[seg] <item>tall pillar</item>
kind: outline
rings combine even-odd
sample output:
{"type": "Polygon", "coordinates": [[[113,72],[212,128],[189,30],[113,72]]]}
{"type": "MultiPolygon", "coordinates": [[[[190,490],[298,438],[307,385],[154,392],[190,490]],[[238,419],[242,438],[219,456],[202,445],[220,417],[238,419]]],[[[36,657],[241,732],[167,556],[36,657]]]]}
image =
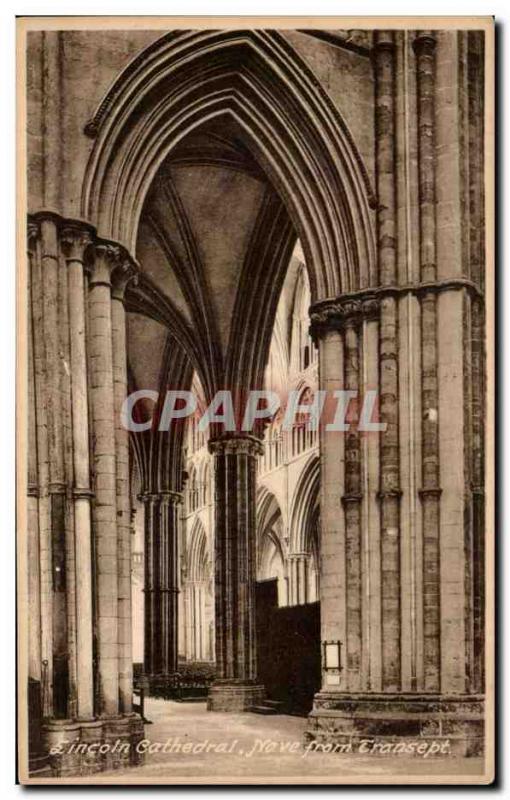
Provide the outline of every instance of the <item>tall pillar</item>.
{"type": "Polygon", "coordinates": [[[358,570],[357,552],[351,548],[359,517],[347,508],[341,511],[339,498],[357,491],[359,452],[351,433],[321,432],[321,633],[324,653],[334,653],[330,660],[324,656],[322,690],[315,696],[306,736],[310,740],[355,746],[364,738],[400,740],[433,737],[451,754],[479,755],[483,746],[483,697],[472,693],[481,688],[473,641],[481,639],[476,614],[482,588],[472,566],[481,555],[473,528],[473,480],[480,480],[479,463],[482,433],[478,419],[481,395],[471,389],[471,374],[480,375],[477,311],[483,296],[475,278],[467,278],[466,250],[453,208],[465,213],[462,203],[465,152],[459,142],[459,75],[462,65],[458,34],[418,32],[414,40],[414,63],[404,35],[400,40],[404,80],[397,80],[394,41],[398,33],[378,31],[374,37],[377,209],[378,285],[315,304],[311,310],[312,332],[319,345],[320,388],[379,388],[379,420],[385,425],[377,444],[363,433],[361,465],[361,682],[355,687],[349,673],[349,658],[357,645],[357,614],[351,597],[358,570]],[[405,134],[417,133],[417,162],[399,140],[399,159],[396,150],[396,94],[407,81],[415,71],[417,94],[414,119],[404,115],[405,134]],[[349,325],[346,310],[358,303],[362,320],[362,370],[354,361],[360,355],[358,330],[349,325]],[[406,190],[399,199],[400,217],[396,213],[396,180],[403,149],[412,177],[398,175],[406,190]],[[396,270],[398,263],[419,255],[419,269],[396,270]],[[416,214],[418,241],[415,249],[408,221],[416,214]],[[405,515],[401,521],[401,472],[405,477],[405,515]],[[402,435],[417,444],[403,458],[402,435]],[[412,315],[401,314],[405,331],[398,330],[399,305],[412,315]]]}
{"type": "MultiPolygon", "coordinates": [[[[59,775],[87,774],[139,759],[135,746],[144,733],[139,715],[119,713],[118,681],[117,588],[118,541],[115,432],[114,427],[113,344],[111,318],[110,275],[119,262],[120,247],[97,242],[94,229],[81,221],[65,220],[45,210],[30,218],[29,232],[31,313],[29,335],[33,349],[29,373],[30,400],[29,429],[32,440],[28,469],[35,515],[31,521],[29,543],[31,676],[41,683],[41,708],[44,721],[38,746],[59,775]],[[130,743],[130,751],[110,749],[106,755],[62,751],[54,757],[55,745],[64,746],[66,742],[91,743],[101,741],[130,743]],[[91,457],[95,484],[91,487],[91,457]]],[[[37,726],[34,684],[30,685],[31,730],[37,726]]],[[[32,735],[31,756],[41,756],[32,735]]],[[[126,702],[120,710],[130,712],[126,702]]]]}
{"type": "Polygon", "coordinates": [[[170,491],[162,491],[158,493],[142,495],[145,506],[145,634],[144,671],[147,676],[163,680],[176,672],[178,663],[178,599],[179,595],[178,582],[178,542],[180,506],[182,502],[182,494],[170,491]]]}
{"type": "MultiPolygon", "coordinates": [[[[438,691],[440,687],[440,612],[439,589],[439,521],[441,489],[439,485],[439,424],[438,401],[437,306],[436,291],[425,288],[421,294],[422,423],[422,487],[419,492],[422,504],[423,524],[423,605],[424,627],[423,642],[424,688],[429,691],[438,691]]],[[[425,31],[418,34],[414,41],[416,57],[418,101],[418,183],[420,206],[420,276],[423,283],[430,284],[437,279],[435,208],[435,39],[433,33],[425,31]]]]}
{"type": "Polygon", "coordinates": [[[262,444],[258,438],[243,434],[226,434],[209,442],[210,452],[214,454],[215,494],[215,611],[217,679],[209,691],[208,708],[214,711],[240,711],[247,710],[263,699],[264,689],[257,681],[256,664],[255,596],[256,566],[256,470],[257,458],[262,452],[262,444]]]}
{"type": "MultiPolygon", "coordinates": [[[[381,418],[387,428],[381,435],[380,453],[381,557],[381,612],[383,648],[382,653],[382,689],[389,691],[399,691],[401,687],[400,553],[400,509],[398,401],[398,331],[397,298],[390,293],[381,300],[379,357],[380,363],[380,400],[381,418]]],[[[374,35],[374,67],[376,86],[375,114],[376,134],[376,170],[378,199],[377,232],[379,267],[379,281],[382,286],[396,285],[397,277],[396,187],[395,182],[395,55],[394,34],[390,31],[377,31],[374,35]]]]}
{"type": "MultiPolygon", "coordinates": [[[[346,432],[345,455],[345,491],[341,498],[345,516],[346,564],[346,616],[347,634],[345,644],[345,657],[346,683],[348,688],[353,691],[359,690],[361,686],[362,631],[361,614],[361,511],[362,496],[360,452],[360,438],[358,428],[358,399],[354,398],[350,405],[350,430],[346,432]]],[[[359,304],[353,303],[345,309],[344,322],[344,386],[346,390],[354,392],[358,395],[360,387],[360,357],[358,337],[359,315],[359,304]]]]}
{"type": "Polygon", "coordinates": [[[31,222],[29,226],[30,246],[30,282],[31,288],[34,367],[34,396],[37,454],[38,525],[39,533],[38,543],[39,555],[41,663],[41,696],[42,716],[47,719],[52,715],[53,703],[53,632],[52,617],[53,593],[51,522],[51,499],[49,491],[50,472],[49,463],[49,428],[46,371],[46,358],[44,328],[44,313],[41,227],[39,222],[31,222]]]}
{"type": "Polygon", "coordinates": [[[132,713],[133,669],[131,609],[131,506],[129,486],[129,435],[121,421],[121,408],[128,394],[127,373],[126,323],[124,304],[125,291],[129,283],[136,280],[136,269],[130,261],[123,261],[112,273],[111,313],[112,317],[112,356],[114,399],[116,470],[117,546],[118,590],[118,653],[119,683],[119,710],[124,713],[132,713]]]}
{"type": "Polygon", "coordinates": [[[95,258],[89,281],[89,358],[92,422],[94,481],[95,496],[94,515],[95,544],[97,669],[99,713],[103,715],[117,715],[119,710],[118,609],[118,579],[116,466],[111,301],[111,275],[119,260],[119,249],[109,244],[98,244],[95,249],[95,258]]]}
{"type": "Polygon", "coordinates": [[[89,455],[88,398],[86,352],[84,253],[91,242],[91,233],[81,227],[67,227],[61,233],[61,240],[65,255],[68,272],[68,290],[71,368],[72,424],[74,484],[72,493],[74,508],[75,540],[77,669],[76,693],[77,697],[77,717],[84,720],[92,718],[94,711],[93,677],[92,592],[91,500],[89,455]]]}
{"type": "Polygon", "coordinates": [[[41,655],[41,591],[40,558],[39,499],[39,486],[37,470],[37,441],[35,363],[33,320],[32,285],[35,268],[35,255],[39,227],[29,223],[28,236],[28,282],[27,299],[28,309],[27,332],[28,366],[28,442],[27,527],[28,602],[29,626],[28,624],[29,642],[28,675],[30,679],[38,682],[40,690],[42,660],[41,655]]]}

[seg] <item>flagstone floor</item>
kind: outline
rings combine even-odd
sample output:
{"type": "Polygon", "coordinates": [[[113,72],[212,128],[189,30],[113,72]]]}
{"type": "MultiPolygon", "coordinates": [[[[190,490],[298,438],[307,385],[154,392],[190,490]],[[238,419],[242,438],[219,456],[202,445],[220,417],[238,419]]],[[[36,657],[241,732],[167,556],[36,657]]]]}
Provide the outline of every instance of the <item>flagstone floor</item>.
{"type": "MultiPolygon", "coordinates": [[[[311,783],[330,782],[354,782],[361,773],[372,782],[386,782],[394,776],[410,776],[410,781],[433,775],[452,783],[452,775],[465,775],[464,780],[454,782],[469,782],[469,777],[483,773],[482,759],[403,757],[311,752],[303,744],[303,734],[306,722],[304,718],[281,715],[232,714],[207,712],[205,703],[183,704],[150,698],[146,703],[146,716],[153,722],[145,728],[146,763],[123,773],[122,780],[133,784],[156,780],[162,783],[184,782],[209,783],[280,783],[301,781],[311,783]]],[[[113,777],[115,773],[103,773],[104,778],[113,777]]]]}

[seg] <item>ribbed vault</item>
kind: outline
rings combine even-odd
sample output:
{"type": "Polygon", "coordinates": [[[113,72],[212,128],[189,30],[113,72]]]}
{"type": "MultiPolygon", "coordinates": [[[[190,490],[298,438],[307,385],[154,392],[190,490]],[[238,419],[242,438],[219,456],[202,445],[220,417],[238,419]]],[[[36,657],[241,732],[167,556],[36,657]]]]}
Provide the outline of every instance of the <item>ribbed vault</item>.
{"type": "Polygon", "coordinates": [[[83,214],[97,225],[101,233],[118,240],[134,252],[143,205],[153,180],[168,154],[193,131],[223,115],[233,118],[243,133],[243,142],[283,201],[302,244],[310,272],[313,301],[368,285],[375,277],[374,251],[369,210],[373,197],[362,161],[342,118],[308,68],[279,31],[228,31],[175,32],[162,37],[125,69],[99,107],[87,130],[97,138],[87,170],[82,199],[83,214]]]}
{"type": "MultiPolygon", "coordinates": [[[[139,319],[143,314],[157,324],[158,337],[140,352],[140,342],[147,341],[147,331],[128,344],[132,388],[188,388],[195,369],[208,403],[219,389],[227,388],[237,394],[236,412],[242,414],[246,392],[263,386],[277,304],[297,236],[300,240],[309,273],[312,302],[376,282],[371,214],[373,195],[362,160],[340,115],[307,66],[280,33],[273,31],[172,32],[151,45],[120,74],[86,129],[95,139],[83,187],[82,214],[96,225],[100,234],[124,244],[140,264],[139,282],[126,291],[127,310],[139,319]],[[141,385],[144,375],[158,375],[159,387],[141,385]],[[164,357],[159,328],[165,329],[164,357]]],[[[134,445],[146,487],[182,486],[181,432],[160,435],[154,429],[134,445]]]]}

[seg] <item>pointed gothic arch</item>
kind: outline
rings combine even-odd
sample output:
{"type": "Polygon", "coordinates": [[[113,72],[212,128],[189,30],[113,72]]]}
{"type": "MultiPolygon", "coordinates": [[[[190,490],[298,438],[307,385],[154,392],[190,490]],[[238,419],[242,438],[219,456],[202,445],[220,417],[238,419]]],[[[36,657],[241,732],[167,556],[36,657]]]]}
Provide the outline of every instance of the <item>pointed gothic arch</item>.
{"type": "Polygon", "coordinates": [[[225,31],[184,31],[165,35],[143,51],[117,78],[85,130],[95,138],[86,173],[82,196],[82,215],[96,224],[100,233],[125,244],[131,252],[135,251],[137,229],[143,203],[157,170],[172,148],[192,131],[215,118],[228,115],[234,118],[245,133],[249,148],[284,202],[302,245],[309,270],[313,302],[371,284],[376,276],[371,211],[375,201],[362,159],[343,120],[305,62],[278,31],[229,30],[225,31]]]}
{"type": "Polygon", "coordinates": [[[289,547],[290,552],[299,553],[311,552],[313,537],[313,526],[317,519],[317,512],[319,504],[320,464],[319,457],[314,454],[309,460],[303,470],[295,490],[290,513],[289,536],[290,540],[289,547]]]}

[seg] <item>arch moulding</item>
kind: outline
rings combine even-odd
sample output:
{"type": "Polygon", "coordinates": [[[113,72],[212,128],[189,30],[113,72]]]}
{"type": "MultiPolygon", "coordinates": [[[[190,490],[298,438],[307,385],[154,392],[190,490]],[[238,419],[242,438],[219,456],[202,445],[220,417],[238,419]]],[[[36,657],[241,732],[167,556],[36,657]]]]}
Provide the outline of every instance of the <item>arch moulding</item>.
{"type": "Polygon", "coordinates": [[[82,195],[82,215],[96,225],[101,234],[122,243],[134,254],[137,231],[143,203],[156,172],[173,147],[192,131],[223,115],[231,115],[243,131],[247,144],[285,205],[300,239],[310,273],[312,303],[376,283],[373,219],[375,200],[363,161],[341,116],[308,67],[279,31],[232,30],[228,31],[183,31],[165,35],[138,55],[116,79],[84,131],[95,140],[85,174],[82,195]]]}

